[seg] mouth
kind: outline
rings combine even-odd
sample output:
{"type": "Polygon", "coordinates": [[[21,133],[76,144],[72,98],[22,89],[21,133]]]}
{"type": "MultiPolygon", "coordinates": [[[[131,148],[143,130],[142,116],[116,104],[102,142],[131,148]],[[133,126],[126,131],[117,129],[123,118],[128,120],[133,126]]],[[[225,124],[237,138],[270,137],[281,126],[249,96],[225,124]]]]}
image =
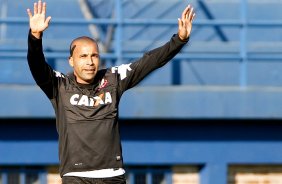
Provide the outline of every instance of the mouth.
{"type": "Polygon", "coordinates": [[[87,73],[95,73],[96,70],[94,68],[92,69],[85,69],[83,70],[87,73]]]}

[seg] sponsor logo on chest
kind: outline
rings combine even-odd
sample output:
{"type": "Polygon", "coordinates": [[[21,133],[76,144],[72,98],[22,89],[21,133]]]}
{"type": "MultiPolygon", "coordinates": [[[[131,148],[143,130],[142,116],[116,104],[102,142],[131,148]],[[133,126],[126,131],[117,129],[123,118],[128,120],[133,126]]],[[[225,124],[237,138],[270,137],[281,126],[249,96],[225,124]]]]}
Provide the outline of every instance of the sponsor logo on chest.
{"type": "Polygon", "coordinates": [[[112,97],[110,93],[111,92],[104,92],[97,96],[90,96],[78,94],[73,94],[70,98],[70,102],[72,105],[85,106],[95,106],[107,104],[111,104],[112,102],[112,97]]]}

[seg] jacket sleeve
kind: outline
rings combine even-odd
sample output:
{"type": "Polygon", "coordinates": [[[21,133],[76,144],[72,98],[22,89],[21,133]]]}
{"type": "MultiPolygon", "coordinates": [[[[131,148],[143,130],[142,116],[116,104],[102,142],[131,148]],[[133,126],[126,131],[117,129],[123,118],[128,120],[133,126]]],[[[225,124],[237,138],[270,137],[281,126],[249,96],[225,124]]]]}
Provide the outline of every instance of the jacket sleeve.
{"type": "Polygon", "coordinates": [[[119,86],[121,91],[121,92],[133,87],[136,85],[150,73],[155,70],[163,66],[168,62],[178,53],[179,53],[183,46],[187,43],[189,39],[182,41],[176,33],[175,35],[173,35],[169,42],[168,42],[162,46],[145,53],[143,56],[134,62],[129,64],[124,64],[120,66],[114,67],[112,69],[112,73],[117,72],[120,76],[119,86]]]}
{"type": "Polygon", "coordinates": [[[28,41],[28,49],[27,58],[29,67],[33,77],[37,85],[42,89],[49,99],[50,99],[54,98],[55,94],[54,85],[55,87],[55,82],[54,77],[55,79],[55,73],[51,67],[46,63],[45,58],[43,52],[42,39],[38,39],[32,35],[30,31],[29,30],[28,41]]]}

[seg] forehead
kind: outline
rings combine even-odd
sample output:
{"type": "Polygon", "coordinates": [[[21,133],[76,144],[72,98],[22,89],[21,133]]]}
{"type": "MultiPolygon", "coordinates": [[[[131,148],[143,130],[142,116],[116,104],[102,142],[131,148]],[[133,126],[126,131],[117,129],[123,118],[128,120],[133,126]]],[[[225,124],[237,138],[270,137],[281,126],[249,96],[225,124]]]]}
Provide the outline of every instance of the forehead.
{"type": "Polygon", "coordinates": [[[80,42],[77,42],[73,45],[75,45],[74,53],[98,53],[99,51],[98,52],[98,47],[96,43],[92,41],[78,41],[80,42]]]}

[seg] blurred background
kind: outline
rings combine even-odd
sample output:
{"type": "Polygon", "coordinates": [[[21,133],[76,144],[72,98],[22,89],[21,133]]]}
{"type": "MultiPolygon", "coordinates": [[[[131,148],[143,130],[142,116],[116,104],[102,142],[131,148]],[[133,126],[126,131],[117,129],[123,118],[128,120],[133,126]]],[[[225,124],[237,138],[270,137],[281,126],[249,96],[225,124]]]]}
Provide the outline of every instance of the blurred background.
{"type": "MultiPolygon", "coordinates": [[[[165,43],[177,32],[177,19],[185,7],[190,3],[195,7],[196,15],[190,41],[172,61],[147,77],[136,87],[125,93],[120,104],[120,120],[122,141],[128,184],[282,184],[282,68],[282,0],[107,0],[47,0],[47,15],[52,16],[50,26],[44,33],[43,44],[47,62],[56,70],[66,73],[71,71],[68,62],[69,44],[74,38],[84,35],[92,37],[98,40],[102,59],[101,68],[132,62],[148,51],[165,43]]],[[[33,8],[33,0],[0,0],[0,105],[0,184],[55,184],[61,182],[58,173],[58,146],[54,112],[48,99],[36,85],[30,73],[26,60],[27,48],[28,23],[27,8],[33,8]]]]}

